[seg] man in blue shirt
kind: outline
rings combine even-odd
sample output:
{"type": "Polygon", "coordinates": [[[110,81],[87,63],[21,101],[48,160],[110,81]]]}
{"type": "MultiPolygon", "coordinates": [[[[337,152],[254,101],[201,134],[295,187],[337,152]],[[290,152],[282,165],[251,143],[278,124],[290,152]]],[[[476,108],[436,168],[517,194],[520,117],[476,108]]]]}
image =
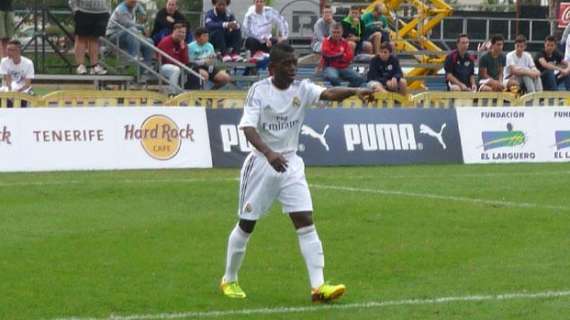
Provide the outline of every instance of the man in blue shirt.
{"type": "Polygon", "coordinates": [[[216,51],[222,54],[224,62],[235,61],[240,61],[239,51],[242,42],[240,25],[228,8],[228,0],[212,0],[213,8],[207,12],[205,20],[205,25],[208,30],[210,40],[216,51]]]}
{"type": "Polygon", "coordinates": [[[457,48],[447,55],[444,65],[446,76],[446,84],[449,91],[477,91],[477,85],[475,79],[474,71],[475,61],[474,57],[467,52],[469,45],[469,37],[465,34],[460,34],[457,39],[457,48]]]}
{"type": "Polygon", "coordinates": [[[407,83],[405,79],[403,79],[403,73],[398,58],[391,54],[391,45],[387,42],[385,42],[380,45],[380,53],[371,60],[367,77],[368,82],[367,86],[377,92],[388,92],[386,91],[396,92],[402,95],[407,95],[407,83]]]}

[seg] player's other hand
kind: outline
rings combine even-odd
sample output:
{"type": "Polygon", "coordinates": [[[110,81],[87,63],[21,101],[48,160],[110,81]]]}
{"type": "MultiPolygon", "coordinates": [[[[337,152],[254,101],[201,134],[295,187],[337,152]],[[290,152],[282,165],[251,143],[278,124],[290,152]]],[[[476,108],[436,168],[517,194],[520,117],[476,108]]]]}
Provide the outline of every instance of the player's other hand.
{"type": "Polygon", "coordinates": [[[375,101],[374,93],[375,91],[371,89],[357,89],[357,93],[358,98],[365,102],[369,103],[375,101]]]}
{"type": "Polygon", "coordinates": [[[288,164],[287,160],[284,158],[282,154],[272,151],[270,151],[265,155],[267,159],[270,164],[276,171],[281,173],[286,171],[288,164]]]}

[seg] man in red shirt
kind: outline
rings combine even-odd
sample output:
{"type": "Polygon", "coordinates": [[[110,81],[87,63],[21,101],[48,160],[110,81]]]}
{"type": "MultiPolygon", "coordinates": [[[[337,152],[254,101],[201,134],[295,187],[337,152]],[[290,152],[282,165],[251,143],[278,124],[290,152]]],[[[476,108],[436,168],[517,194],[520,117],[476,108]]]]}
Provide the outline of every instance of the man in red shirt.
{"type": "MultiPolygon", "coordinates": [[[[185,41],[186,37],[187,27],[184,23],[178,23],[174,25],[172,34],[162,39],[158,45],[158,48],[180,63],[187,65],[189,61],[188,47],[185,41]]],[[[164,76],[169,79],[169,95],[175,95],[181,92],[176,85],[180,83],[180,79],[181,69],[171,59],[160,56],[160,73],[164,76]]]]}
{"type": "Polygon", "coordinates": [[[341,80],[349,81],[349,87],[357,87],[361,86],[364,80],[361,76],[350,67],[354,55],[353,50],[348,41],[343,38],[343,26],[339,23],[334,23],[331,27],[331,36],[327,38],[323,41],[321,53],[322,57],[321,62],[322,67],[324,67],[323,75],[326,81],[327,80],[334,86],[341,86],[341,80]]]}

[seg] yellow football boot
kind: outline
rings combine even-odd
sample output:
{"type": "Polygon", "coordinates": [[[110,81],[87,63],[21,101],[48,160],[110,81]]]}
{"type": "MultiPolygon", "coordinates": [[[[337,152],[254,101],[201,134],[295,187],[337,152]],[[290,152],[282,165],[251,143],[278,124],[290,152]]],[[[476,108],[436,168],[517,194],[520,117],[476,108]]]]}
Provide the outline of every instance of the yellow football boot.
{"type": "Polygon", "coordinates": [[[346,286],[343,284],[333,285],[326,283],[317,288],[312,290],[312,301],[315,303],[325,302],[329,302],[339,298],[344,294],[346,290],[346,286]]]}
{"type": "Polygon", "coordinates": [[[228,297],[231,298],[238,299],[242,299],[246,298],[246,293],[242,290],[237,281],[229,282],[225,282],[223,278],[220,284],[220,288],[223,294],[228,297]]]}

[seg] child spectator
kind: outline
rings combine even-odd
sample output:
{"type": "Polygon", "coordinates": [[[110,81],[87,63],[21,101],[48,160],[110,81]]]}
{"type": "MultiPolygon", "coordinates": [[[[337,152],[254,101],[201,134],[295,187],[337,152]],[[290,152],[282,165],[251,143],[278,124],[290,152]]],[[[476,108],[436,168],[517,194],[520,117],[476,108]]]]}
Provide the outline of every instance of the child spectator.
{"type": "Polygon", "coordinates": [[[195,32],[195,39],[189,46],[190,61],[194,67],[194,70],[200,73],[204,79],[211,80],[214,84],[213,89],[217,89],[222,87],[226,84],[231,81],[231,77],[225,71],[220,69],[215,65],[216,57],[213,45],[209,42],[208,29],[200,27],[195,32]]]}
{"type": "Polygon", "coordinates": [[[367,79],[369,81],[367,86],[377,92],[388,92],[386,91],[396,92],[402,95],[407,95],[407,82],[403,77],[403,73],[399,61],[397,57],[391,54],[391,46],[389,43],[385,42],[381,44],[379,54],[372,59],[370,63],[367,79]]]}
{"type": "Polygon", "coordinates": [[[265,5],[265,0],[254,0],[254,5],[250,7],[245,15],[243,24],[244,34],[246,38],[245,46],[251,53],[253,60],[261,60],[269,56],[269,51],[273,44],[287,39],[289,33],[288,24],[285,18],[279,14],[279,12],[273,8],[265,5]],[[275,39],[272,35],[272,31],[273,25],[276,25],[280,36],[275,39]]]}

